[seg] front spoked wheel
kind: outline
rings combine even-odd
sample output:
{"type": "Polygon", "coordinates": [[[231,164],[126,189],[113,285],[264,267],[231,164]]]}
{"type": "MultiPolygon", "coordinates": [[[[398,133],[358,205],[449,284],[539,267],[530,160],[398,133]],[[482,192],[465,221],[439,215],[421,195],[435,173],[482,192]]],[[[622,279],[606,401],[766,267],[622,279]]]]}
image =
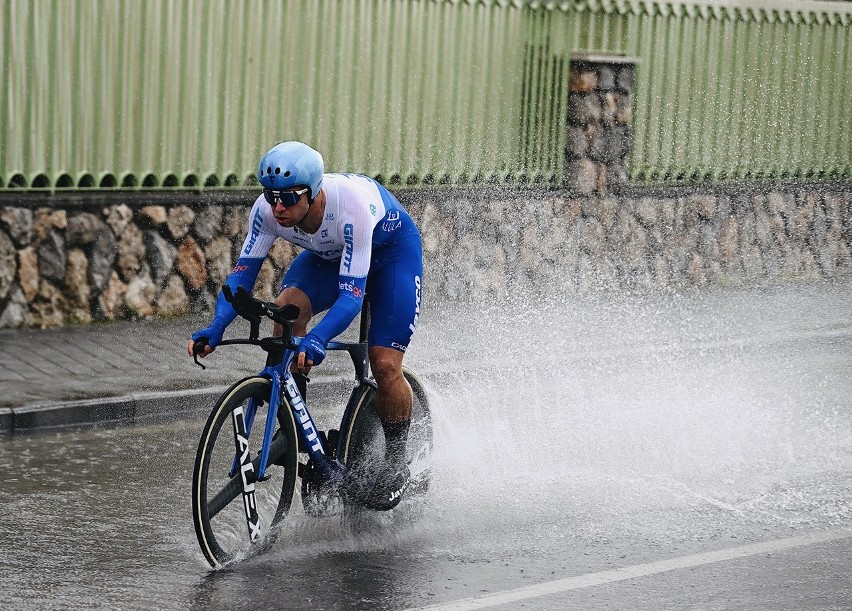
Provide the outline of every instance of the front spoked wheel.
{"type": "MultiPolygon", "coordinates": [[[[340,433],[340,456],[347,468],[369,474],[374,466],[383,465],[385,455],[385,440],[381,422],[375,409],[375,389],[363,384],[352,408],[352,413],[345,418],[340,433]]],[[[429,487],[431,476],[433,441],[432,421],[427,394],[421,380],[410,370],[403,367],[403,374],[413,390],[412,418],[406,453],[411,479],[403,497],[403,501],[422,501],[429,487]]],[[[345,503],[345,515],[350,516],[360,514],[360,507],[351,501],[345,503]]]]}
{"type": "Polygon", "coordinates": [[[270,379],[255,377],[242,380],[225,392],[213,410],[204,428],[197,451],[193,480],[193,516],[197,537],[204,556],[213,568],[250,553],[251,547],[272,541],[270,530],[280,522],[290,509],[297,481],[298,449],[295,423],[291,412],[284,403],[278,411],[276,429],[264,478],[258,482],[260,452],[268,414],[272,384],[270,379]]]}

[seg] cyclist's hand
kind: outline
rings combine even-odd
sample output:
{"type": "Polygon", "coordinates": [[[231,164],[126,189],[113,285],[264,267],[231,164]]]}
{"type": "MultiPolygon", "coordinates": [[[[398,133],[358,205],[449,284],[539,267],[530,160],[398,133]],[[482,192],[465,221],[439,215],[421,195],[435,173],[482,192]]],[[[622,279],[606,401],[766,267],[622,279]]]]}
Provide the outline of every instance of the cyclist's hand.
{"type": "Polygon", "coordinates": [[[211,353],[221,341],[224,332],[225,331],[212,324],[211,326],[193,333],[187,347],[189,355],[193,357],[196,353],[202,358],[211,353]],[[205,345],[202,351],[195,348],[195,344],[201,340],[205,345]]]}
{"type": "MultiPolygon", "coordinates": [[[[212,353],[214,349],[209,343],[205,343],[202,350],[196,351],[199,357],[203,358],[212,353]]],[[[195,345],[198,340],[194,340],[190,339],[187,344],[187,351],[190,357],[192,357],[196,355],[195,345]]]]}
{"type": "Polygon", "coordinates": [[[309,373],[312,366],[321,364],[325,357],[325,344],[315,335],[311,333],[304,338],[300,344],[296,362],[297,371],[305,376],[309,373]]]}

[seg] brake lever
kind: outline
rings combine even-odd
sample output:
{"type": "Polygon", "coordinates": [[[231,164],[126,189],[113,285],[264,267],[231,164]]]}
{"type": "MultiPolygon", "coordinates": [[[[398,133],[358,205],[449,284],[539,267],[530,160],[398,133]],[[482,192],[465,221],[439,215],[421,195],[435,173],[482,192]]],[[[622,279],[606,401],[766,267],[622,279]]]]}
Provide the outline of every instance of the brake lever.
{"type": "Polygon", "coordinates": [[[200,338],[194,342],[193,347],[193,356],[195,364],[202,368],[202,370],[206,370],[206,366],[201,363],[198,356],[199,352],[203,351],[207,343],[200,338]]]}

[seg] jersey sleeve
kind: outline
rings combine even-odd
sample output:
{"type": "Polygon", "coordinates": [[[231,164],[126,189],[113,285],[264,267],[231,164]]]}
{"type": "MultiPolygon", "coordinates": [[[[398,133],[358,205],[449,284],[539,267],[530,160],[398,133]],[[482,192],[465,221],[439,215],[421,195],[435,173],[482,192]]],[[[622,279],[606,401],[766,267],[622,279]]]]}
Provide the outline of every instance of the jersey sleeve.
{"type": "Polygon", "coordinates": [[[257,258],[265,258],[277,236],[272,228],[276,223],[270,207],[261,195],[255,202],[250,212],[248,231],[240,252],[240,257],[257,258]]]}
{"type": "Polygon", "coordinates": [[[355,212],[343,221],[343,236],[344,248],[341,258],[338,282],[339,290],[337,299],[320,322],[311,332],[317,335],[325,344],[346,329],[361,311],[372,252],[372,238],[374,223],[372,216],[366,206],[355,207],[355,212]]]}
{"type": "MultiPolygon", "coordinates": [[[[261,196],[255,203],[249,215],[249,229],[240,252],[240,256],[234,268],[225,281],[233,293],[241,286],[251,293],[264,260],[273,243],[277,236],[268,229],[269,220],[265,213],[270,210],[261,196]]],[[[222,331],[235,319],[237,315],[231,304],[226,300],[221,289],[218,295],[214,315],[210,326],[222,331]]]]}

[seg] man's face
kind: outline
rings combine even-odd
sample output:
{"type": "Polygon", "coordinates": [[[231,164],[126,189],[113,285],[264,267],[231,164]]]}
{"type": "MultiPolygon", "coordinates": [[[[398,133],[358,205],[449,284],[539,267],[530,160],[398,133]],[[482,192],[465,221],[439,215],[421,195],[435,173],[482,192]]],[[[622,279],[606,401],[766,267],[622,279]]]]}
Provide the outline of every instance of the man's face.
{"type": "Polygon", "coordinates": [[[299,187],[277,191],[264,190],[264,196],[272,208],[275,219],[283,227],[293,227],[304,218],[309,205],[308,198],[308,189],[299,187]]]}

